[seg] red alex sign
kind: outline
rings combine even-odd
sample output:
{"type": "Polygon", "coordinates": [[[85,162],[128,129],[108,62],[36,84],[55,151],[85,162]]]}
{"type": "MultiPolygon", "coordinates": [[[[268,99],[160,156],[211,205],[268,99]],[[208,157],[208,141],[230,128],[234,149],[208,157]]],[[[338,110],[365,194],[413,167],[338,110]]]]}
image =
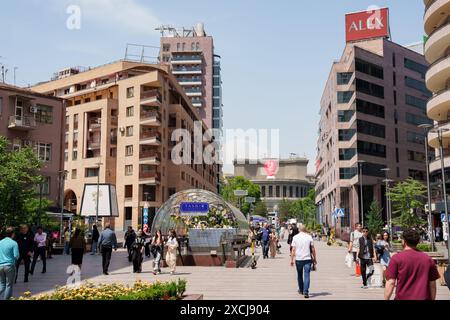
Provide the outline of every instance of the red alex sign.
{"type": "Polygon", "coordinates": [[[346,16],[346,42],[356,41],[364,39],[376,38],[381,37],[389,37],[389,8],[381,8],[383,9],[378,9],[354,13],[348,14],[346,16]]]}

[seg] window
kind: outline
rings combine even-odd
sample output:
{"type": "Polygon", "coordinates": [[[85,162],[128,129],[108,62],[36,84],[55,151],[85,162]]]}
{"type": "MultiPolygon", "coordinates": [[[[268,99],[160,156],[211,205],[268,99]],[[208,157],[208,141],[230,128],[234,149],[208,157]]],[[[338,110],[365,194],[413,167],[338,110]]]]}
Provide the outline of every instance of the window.
{"type": "Polygon", "coordinates": [[[131,88],[127,88],[127,98],[133,98],[134,96],[134,87],[129,87],[131,88]]]}
{"type": "Polygon", "coordinates": [[[339,160],[342,161],[347,161],[352,159],[356,154],[356,150],[357,151],[354,147],[354,149],[339,149],[339,160]]]}
{"type": "Polygon", "coordinates": [[[386,158],[386,148],[384,145],[362,141],[358,140],[358,153],[369,155],[377,157],[386,158]]]}
{"type": "Polygon", "coordinates": [[[384,164],[377,164],[369,163],[365,163],[362,167],[362,169],[363,175],[376,177],[385,178],[385,173],[386,172],[380,171],[386,167],[384,164]]]}
{"type": "Polygon", "coordinates": [[[71,179],[77,179],[77,170],[75,169],[74,168],[71,172],[71,179]]]}
{"type": "Polygon", "coordinates": [[[409,169],[408,172],[409,176],[414,179],[416,180],[425,181],[426,179],[426,172],[418,170],[409,169]]]}
{"type": "Polygon", "coordinates": [[[126,116],[129,117],[133,117],[134,115],[134,107],[132,106],[128,107],[126,109],[126,116]]]}
{"type": "Polygon", "coordinates": [[[125,220],[130,221],[132,220],[132,207],[125,207],[125,220]]]}
{"type": "Polygon", "coordinates": [[[50,186],[51,178],[49,177],[43,177],[43,181],[35,187],[37,187],[36,190],[37,194],[48,195],[50,194],[50,186]]]}
{"type": "Polygon", "coordinates": [[[125,198],[127,199],[131,199],[133,196],[133,185],[125,185],[125,198]]]}
{"type": "Polygon", "coordinates": [[[337,85],[344,85],[348,84],[351,79],[352,75],[353,77],[353,72],[345,72],[343,73],[337,73],[337,85]]]}
{"type": "Polygon", "coordinates": [[[111,157],[115,158],[117,155],[117,148],[110,148],[110,157],[111,157]]]}
{"type": "Polygon", "coordinates": [[[393,92],[394,104],[395,105],[397,105],[397,92],[394,90],[393,92]]]}
{"type": "Polygon", "coordinates": [[[396,162],[399,163],[400,162],[399,155],[399,148],[396,148],[396,162]]]}
{"type": "Polygon", "coordinates": [[[356,101],[356,105],[357,111],[366,114],[375,116],[381,118],[385,118],[385,110],[384,106],[358,99],[356,101]]]}
{"type": "Polygon", "coordinates": [[[68,150],[65,150],[64,153],[64,161],[68,161],[68,150]]]}
{"type": "Polygon", "coordinates": [[[408,160],[411,161],[415,161],[425,163],[426,158],[424,153],[420,152],[419,152],[408,150],[408,160]]]}
{"type": "Polygon", "coordinates": [[[3,99],[4,98],[0,97],[0,116],[2,114],[3,104],[3,99]]]}
{"type": "Polygon", "coordinates": [[[184,182],[185,178],[185,173],[183,170],[181,173],[181,178],[184,182]]]}
{"type": "Polygon", "coordinates": [[[396,86],[396,72],[393,72],[393,86],[396,86]]]}
{"type": "Polygon", "coordinates": [[[354,93],[353,91],[338,91],[337,94],[337,99],[339,104],[341,104],[348,103],[351,99],[354,93]]]}
{"type": "Polygon", "coordinates": [[[423,124],[433,124],[433,122],[432,120],[428,118],[415,115],[408,113],[406,113],[406,122],[415,126],[417,126],[423,124]]]}
{"type": "Polygon", "coordinates": [[[398,112],[395,108],[394,113],[394,121],[396,125],[398,124],[399,116],[398,117],[398,112]]]}
{"type": "Polygon", "coordinates": [[[384,99],[384,87],[366,81],[361,79],[356,79],[356,90],[359,92],[366,94],[383,99],[384,99]]]}
{"type": "Polygon", "coordinates": [[[37,122],[41,123],[50,124],[53,122],[53,107],[42,105],[37,105],[36,107],[37,111],[35,114],[35,118],[37,122]]]}
{"type": "Polygon", "coordinates": [[[194,51],[195,49],[195,43],[193,43],[195,42],[191,43],[191,51],[194,51]]]}
{"type": "Polygon", "coordinates": [[[96,100],[102,100],[103,96],[101,95],[97,95],[96,98],[96,100]]]}
{"type": "Polygon", "coordinates": [[[280,186],[276,186],[276,197],[279,198],[280,198],[280,186]]]}
{"type": "Polygon", "coordinates": [[[357,71],[376,77],[380,79],[384,79],[384,77],[383,68],[374,64],[365,61],[357,58],[355,63],[355,67],[356,71],[357,71]]]}
{"type": "Polygon", "coordinates": [[[404,64],[405,68],[407,68],[411,70],[419,73],[424,80],[425,76],[425,75],[428,69],[428,67],[412,60],[405,58],[404,60],[404,64]]]}
{"type": "Polygon", "coordinates": [[[432,94],[427,88],[424,82],[405,76],[405,85],[409,87],[419,91],[423,93],[426,97],[431,97],[432,95],[432,94]]]}
{"type": "Polygon", "coordinates": [[[410,142],[422,145],[426,144],[425,143],[425,135],[423,134],[412,132],[407,132],[407,141],[410,142]]]}
{"type": "Polygon", "coordinates": [[[338,110],[338,122],[343,122],[341,123],[349,122],[355,113],[355,111],[353,110],[348,110],[342,111],[344,110],[338,110]]]}
{"type": "Polygon", "coordinates": [[[128,145],[130,146],[126,146],[126,151],[125,149],[126,156],[132,156],[133,154],[133,145],[128,145]]]}
{"type": "Polygon", "coordinates": [[[91,177],[98,177],[99,175],[99,168],[97,167],[95,168],[86,168],[85,171],[85,176],[86,178],[91,177]]]}
{"type": "Polygon", "coordinates": [[[72,160],[77,160],[77,156],[78,154],[77,150],[73,150],[72,155],[72,160]]]}
{"type": "Polygon", "coordinates": [[[126,176],[130,176],[133,175],[133,165],[126,165],[125,168],[125,174],[126,176]]]}
{"type": "Polygon", "coordinates": [[[38,143],[37,146],[37,154],[40,161],[47,162],[51,161],[51,144],[42,143],[38,143]]]}
{"type": "Polygon", "coordinates": [[[285,186],[283,186],[283,198],[286,198],[287,196],[287,187],[285,186]]]}
{"type": "Polygon", "coordinates": [[[343,180],[347,180],[351,179],[357,175],[357,169],[356,167],[352,167],[350,168],[340,168],[340,179],[343,180]]]}
{"type": "Polygon", "coordinates": [[[269,186],[269,193],[268,197],[271,197],[269,198],[273,197],[273,186],[269,186]]]}
{"type": "Polygon", "coordinates": [[[264,198],[266,195],[266,186],[261,186],[261,196],[264,198]]]}
{"type": "Polygon", "coordinates": [[[399,142],[399,135],[398,128],[395,128],[395,143],[398,144],[399,142]]]}
{"type": "Polygon", "coordinates": [[[163,44],[163,51],[166,52],[170,52],[170,44],[163,44]]]}
{"type": "Polygon", "coordinates": [[[170,197],[176,193],[176,188],[168,188],[168,196],[170,197]]]}
{"type": "Polygon", "coordinates": [[[220,89],[221,88],[214,88],[213,91],[213,96],[215,97],[219,97],[221,96],[220,89]]]}
{"type": "Polygon", "coordinates": [[[343,130],[339,130],[339,141],[350,141],[356,133],[356,130],[354,129],[341,129],[343,130]]]}
{"type": "Polygon", "coordinates": [[[405,99],[405,103],[410,106],[420,109],[425,115],[427,112],[427,101],[410,95],[406,94],[405,99]]]}
{"type": "Polygon", "coordinates": [[[396,67],[396,56],[394,52],[392,55],[392,63],[393,67],[396,67]]]}
{"type": "Polygon", "coordinates": [[[398,166],[396,169],[397,173],[396,171],[397,175],[397,178],[400,178],[400,169],[398,166]]]}
{"type": "Polygon", "coordinates": [[[126,129],[126,136],[129,137],[133,136],[133,126],[127,126],[126,129]]]}
{"type": "Polygon", "coordinates": [[[377,137],[384,138],[385,138],[385,126],[361,120],[357,120],[357,129],[358,133],[360,133],[377,137]]]}

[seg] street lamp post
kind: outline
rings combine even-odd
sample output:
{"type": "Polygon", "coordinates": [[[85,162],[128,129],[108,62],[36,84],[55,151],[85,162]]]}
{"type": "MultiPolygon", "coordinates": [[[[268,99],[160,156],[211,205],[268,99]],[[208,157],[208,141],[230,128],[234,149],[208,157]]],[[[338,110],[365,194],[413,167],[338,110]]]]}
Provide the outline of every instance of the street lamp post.
{"type": "Polygon", "coordinates": [[[62,244],[63,229],[63,225],[64,205],[64,182],[67,171],[65,170],[63,171],[59,171],[60,177],[60,184],[61,192],[60,190],[61,195],[60,196],[61,198],[60,203],[61,207],[60,216],[60,244],[62,244]]]}
{"type": "Polygon", "coordinates": [[[385,182],[385,186],[386,206],[386,215],[388,226],[389,234],[392,234],[392,225],[391,208],[390,204],[389,187],[389,183],[393,181],[391,180],[389,180],[388,177],[388,173],[390,170],[390,168],[385,168],[380,170],[385,172],[385,180],[382,181],[385,182]]]}
{"type": "Polygon", "coordinates": [[[424,129],[425,133],[425,142],[424,140],[425,147],[426,167],[427,189],[428,214],[428,217],[429,235],[432,251],[435,251],[435,242],[433,234],[434,227],[433,222],[431,203],[431,197],[430,174],[430,167],[428,151],[429,146],[428,143],[428,137],[430,130],[433,126],[434,125],[428,124],[423,124],[418,126],[423,129],[424,129]]]}
{"type": "Polygon", "coordinates": [[[450,131],[449,129],[442,128],[438,128],[430,131],[430,132],[439,134],[438,135],[440,153],[441,167],[442,176],[442,180],[443,198],[445,211],[444,215],[444,219],[443,223],[445,223],[445,226],[447,230],[448,235],[447,236],[447,241],[448,257],[450,260],[450,232],[448,214],[448,209],[447,192],[446,188],[445,169],[443,146],[443,133],[446,132],[450,131]]]}
{"type": "Polygon", "coordinates": [[[363,160],[358,160],[359,175],[360,189],[360,204],[361,220],[361,224],[364,225],[364,211],[363,194],[363,184],[362,179],[363,175],[362,170],[363,164],[366,162],[363,160]]]}
{"type": "Polygon", "coordinates": [[[99,195],[100,187],[99,189],[100,181],[100,169],[101,165],[104,165],[101,163],[97,163],[98,168],[97,177],[97,188],[96,205],[96,219],[95,223],[96,225],[98,224],[99,214],[99,195]]]}

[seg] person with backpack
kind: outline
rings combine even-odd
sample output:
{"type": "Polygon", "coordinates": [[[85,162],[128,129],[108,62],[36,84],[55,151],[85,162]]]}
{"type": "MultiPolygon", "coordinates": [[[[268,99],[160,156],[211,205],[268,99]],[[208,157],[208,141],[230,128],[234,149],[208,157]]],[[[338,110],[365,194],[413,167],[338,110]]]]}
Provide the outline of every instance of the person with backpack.
{"type": "Polygon", "coordinates": [[[155,235],[152,239],[151,244],[151,252],[153,256],[154,259],[153,264],[153,274],[156,275],[161,273],[160,265],[161,259],[163,255],[164,240],[161,233],[161,230],[157,230],[155,235]]]}
{"type": "Polygon", "coordinates": [[[144,249],[145,243],[145,239],[141,230],[139,230],[136,237],[134,242],[131,246],[133,267],[133,273],[141,273],[142,269],[143,256],[145,248],[144,249]]]}

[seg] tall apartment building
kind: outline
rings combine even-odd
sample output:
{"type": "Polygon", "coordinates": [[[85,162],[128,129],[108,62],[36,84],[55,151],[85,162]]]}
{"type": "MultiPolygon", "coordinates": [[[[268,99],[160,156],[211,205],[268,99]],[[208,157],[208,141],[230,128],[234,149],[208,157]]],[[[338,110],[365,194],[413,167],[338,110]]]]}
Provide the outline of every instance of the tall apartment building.
{"type": "Polygon", "coordinates": [[[156,211],[172,194],[185,189],[200,188],[216,192],[217,166],[188,164],[176,165],[171,161],[171,151],[176,142],[171,141],[172,131],[178,128],[187,129],[193,135],[195,121],[201,121],[204,132],[207,128],[200,116],[183,90],[167,67],[127,61],[120,61],[82,72],[76,69],[68,69],[61,72],[52,81],[36,85],[33,89],[44,94],[56,96],[66,99],[67,105],[64,124],[65,136],[64,169],[68,171],[65,184],[65,205],[67,209],[79,213],[84,184],[104,183],[116,185],[120,217],[109,220],[118,231],[130,225],[136,226],[141,223],[142,209],[147,200],[149,204],[150,225],[156,211]]]}
{"type": "Polygon", "coordinates": [[[194,107],[196,107],[205,123],[210,128],[222,129],[222,86],[221,75],[220,56],[215,54],[213,37],[206,35],[203,24],[199,23],[195,28],[185,29],[179,30],[171,27],[163,26],[157,29],[161,31],[162,36],[160,40],[161,49],[160,56],[160,62],[170,64],[172,72],[191,100],[194,107]]]}
{"type": "Polygon", "coordinates": [[[11,149],[16,150],[26,147],[32,147],[43,164],[41,173],[45,181],[35,190],[53,202],[53,206],[58,206],[60,202],[60,172],[63,167],[63,163],[61,155],[62,145],[62,130],[63,100],[58,98],[46,96],[29,90],[6,84],[0,84],[0,136],[6,137],[11,143],[11,149]]]}
{"type": "MultiPolygon", "coordinates": [[[[425,33],[429,36],[424,46],[425,56],[430,66],[425,78],[428,89],[432,91],[433,95],[428,102],[427,107],[428,117],[432,119],[437,127],[446,130],[450,130],[450,30],[450,0],[424,0],[425,6],[424,25],[425,33]]],[[[430,133],[428,141],[430,146],[436,149],[435,158],[430,164],[430,177],[432,189],[432,195],[433,201],[437,215],[434,221],[435,226],[442,225],[440,217],[440,213],[444,211],[444,206],[441,186],[442,182],[441,161],[439,149],[440,144],[437,134],[430,133]]],[[[449,190],[450,184],[449,180],[450,172],[450,132],[443,132],[443,137],[444,165],[445,169],[447,190],[449,190]]]]}
{"type": "MultiPolygon", "coordinates": [[[[363,222],[360,194],[362,185],[364,215],[368,212],[371,202],[376,199],[383,209],[383,218],[386,222],[385,178],[398,181],[412,177],[419,180],[426,180],[425,155],[425,132],[417,126],[433,122],[426,115],[426,103],[431,94],[427,89],[424,82],[426,69],[428,65],[423,56],[396,43],[389,41],[387,33],[382,36],[360,38],[348,41],[340,60],[333,63],[321,101],[316,179],[316,198],[324,224],[337,227],[337,236],[348,239],[352,225],[357,222],[363,222]],[[342,208],[345,213],[344,217],[337,219],[331,213],[337,208],[342,208]],[[381,170],[385,168],[391,169],[387,174],[381,170]]],[[[346,17],[357,22],[348,21],[347,27],[359,26],[368,19],[365,14],[346,17]]],[[[383,26],[388,30],[386,13],[383,26]]]]}

